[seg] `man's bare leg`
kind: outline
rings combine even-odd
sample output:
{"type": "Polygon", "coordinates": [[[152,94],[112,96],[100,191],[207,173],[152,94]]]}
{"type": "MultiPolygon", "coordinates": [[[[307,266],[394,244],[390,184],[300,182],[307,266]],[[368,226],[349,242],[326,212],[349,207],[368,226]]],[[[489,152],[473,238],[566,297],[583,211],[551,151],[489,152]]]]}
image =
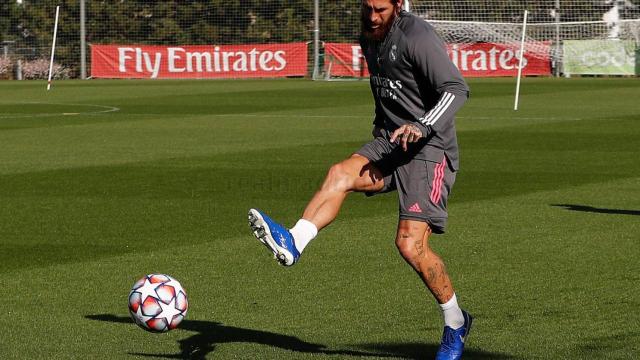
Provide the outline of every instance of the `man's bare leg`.
{"type": "Polygon", "coordinates": [[[472,326],[473,318],[459,307],[456,296],[442,260],[437,254],[430,249],[428,241],[432,232],[428,224],[419,221],[405,220],[400,220],[398,226],[396,244],[401,254],[417,273],[438,302],[442,312],[445,325],[441,344],[436,355],[436,360],[460,359],[464,348],[464,344],[472,326]]]}
{"type": "Polygon", "coordinates": [[[256,209],[250,209],[248,215],[249,223],[257,239],[273,252],[274,256],[279,263],[285,266],[291,266],[297,262],[302,252],[311,240],[317,235],[318,231],[326,226],[335,219],[347,194],[354,191],[376,191],[383,188],[384,183],[381,173],[367,158],[357,154],[331,167],[321,187],[308,204],[301,219],[290,229],[274,221],[264,213],[256,209]]]}
{"type": "Polygon", "coordinates": [[[404,220],[400,220],[398,227],[396,239],[396,244],[402,256],[413,269],[417,272],[421,279],[439,303],[443,304],[450,300],[454,293],[454,290],[442,259],[429,247],[428,240],[432,232],[428,224],[420,221],[404,220]]]}
{"type": "Polygon", "coordinates": [[[349,158],[331,167],[321,187],[315,194],[304,211],[302,218],[312,223],[320,230],[332,222],[337,216],[342,204],[348,193],[355,191],[363,192],[370,191],[374,192],[380,190],[384,185],[381,172],[371,164],[368,159],[360,155],[355,154],[349,158]]]}
{"type": "Polygon", "coordinates": [[[404,220],[400,220],[398,226],[396,240],[396,244],[401,254],[410,266],[415,270],[441,307],[446,326],[456,329],[464,325],[464,318],[461,310],[457,303],[457,299],[449,276],[446,271],[444,263],[440,257],[429,247],[429,238],[432,232],[428,224],[420,221],[404,220]]]}

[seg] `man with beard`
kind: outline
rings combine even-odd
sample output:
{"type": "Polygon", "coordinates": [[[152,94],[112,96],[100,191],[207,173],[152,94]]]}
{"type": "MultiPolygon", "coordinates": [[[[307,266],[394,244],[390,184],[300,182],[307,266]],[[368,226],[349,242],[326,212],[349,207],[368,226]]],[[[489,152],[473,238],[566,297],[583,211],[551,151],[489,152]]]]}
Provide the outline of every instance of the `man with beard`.
{"type": "Polygon", "coordinates": [[[323,184],[308,204],[301,219],[289,230],[257,209],[249,210],[249,222],[255,236],[269,249],[280,264],[289,267],[298,261],[301,253],[318,232],[334,220],[346,196],[351,192],[361,192],[370,195],[397,190],[399,199],[399,219],[395,241],[401,255],[418,274],[441,307],[445,325],[437,359],[460,359],[473,318],[458,306],[456,295],[442,260],[429,246],[430,235],[444,233],[447,217],[446,203],[458,169],[458,148],[454,120],[455,114],[468,98],[469,90],[462,76],[449,58],[444,44],[430,25],[421,19],[401,10],[404,0],[362,0],[362,33],[360,42],[370,73],[370,82],[375,104],[373,139],[350,157],[330,168],[323,184]]]}

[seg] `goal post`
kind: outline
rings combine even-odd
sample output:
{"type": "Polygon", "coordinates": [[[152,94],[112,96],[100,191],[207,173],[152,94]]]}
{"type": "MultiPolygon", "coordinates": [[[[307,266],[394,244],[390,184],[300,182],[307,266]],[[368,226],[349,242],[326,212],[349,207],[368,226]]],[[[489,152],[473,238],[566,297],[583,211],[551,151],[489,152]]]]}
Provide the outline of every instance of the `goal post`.
{"type": "MultiPolygon", "coordinates": [[[[622,75],[629,76],[638,75],[635,64],[640,62],[636,55],[640,46],[640,0],[598,0],[547,0],[514,2],[505,0],[490,1],[478,0],[412,0],[410,4],[411,12],[429,22],[441,36],[447,45],[450,57],[466,77],[487,76],[500,76],[517,77],[519,70],[519,56],[522,36],[523,12],[528,11],[527,28],[524,37],[524,54],[522,76],[622,75]]],[[[361,61],[356,58],[342,58],[337,63],[335,54],[328,53],[325,48],[320,60],[321,78],[331,80],[358,77],[359,72],[355,70],[361,61]],[[343,70],[344,66],[351,67],[351,71],[343,70]]],[[[350,26],[359,30],[359,19],[352,17],[343,17],[344,22],[351,21],[350,26]]],[[[322,29],[321,40],[332,36],[322,29]]],[[[357,44],[357,35],[353,34],[350,45],[357,44]]]]}
{"type": "MultiPolygon", "coordinates": [[[[525,60],[523,72],[524,76],[619,75],[638,75],[633,66],[636,61],[636,51],[640,46],[640,1],[620,0],[549,0],[512,2],[508,1],[488,1],[472,0],[440,1],[414,0],[412,11],[432,24],[448,44],[455,44],[460,52],[469,47],[467,54],[478,44],[519,44],[521,39],[522,19],[525,10],[529,13],[524,45],[525,60]],[[543,70],[537,67],[545,65],[543,70]]],[[[483,65],[482,61],[470,54],[460,67],[472,67],[475,60],[477,66],[483,65]]],[[[517,76],[517,65],[513,69],[511,76],[517,76]]]]}
{"type": "Polygon", "coordinates": [[[54,26],[52,44],[50,60],[48,75],[47,87],[47,91],[49,91],[51,87],[52,80],[53,74],[54,59],[56,43],[58,27],[59,14],[60,6],[56,6],[54,26]]]}
{"type": "Polygon", "coordinates": [[[527,27],[528,12],[526,9],[524,13],[524,18],[522,26],[522,33],[519,52],[518,57],[518,70],[516,90],[515,95],[515,99],[514,110],[516,111],[518,110],[519,102],[520,90],[522,74],[525,53],[524,51],[525,47],[526,25],[527,27]]]}
{"type": "MultiPolygon", "coordinates": [[[[110,55],[110,72],[103,76],[146,78],[186,78],[301,77],[317,79],[356,78],[368,76],[364,63],[353,46],[357,46],[360,29],[360,1],[327,1],[313,0],[225,2],[221,0],[178,2],[125,1],[113,2],[79,0],[65,3],[60,9],[60,21],[57,36],[53,79],[87,76],[105,70],[95,62],[110,55]],[[331,44],[344,44],[346,56],[330,53],[331,44]],[[94,54],[95,47],[115,46],[106,53],[94,54]]],[[[450,56],[465,76],[516,76],[524,10],[529,11],[524,47],[523,76],[635,75],[640,39],[640,0],[540,0],[536,1],[480,0],[403,0],[403,7],[431,24],[446,42],[450,56]]],[[[0,69],[0,78],[18,78],[9,73],[21,65],[25,79],[47,79],[56,1],[40,1],[9,2],[0,6],[5,20],[0,28],[3,65],[0,69]]]]}

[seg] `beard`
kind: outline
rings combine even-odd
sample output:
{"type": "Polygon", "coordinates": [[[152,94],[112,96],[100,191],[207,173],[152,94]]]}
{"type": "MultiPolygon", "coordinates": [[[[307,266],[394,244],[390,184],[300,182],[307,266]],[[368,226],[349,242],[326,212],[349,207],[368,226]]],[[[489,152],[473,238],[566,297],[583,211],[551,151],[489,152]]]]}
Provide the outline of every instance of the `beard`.
{"type": "Polygon", "coordinates": [[[373,28],[374,24],[371,23],[370,20],[363,15],[361,19],[361,29],[362,33],[366,39],[380,42],[380,41],[384,40],[386,36],[390,30],[393,24],[395,19],[398,15],[397,12],[394,11],[393,15],[389,18],[387,22],[380,24],[380,26],[376,28],[373,28]]]}

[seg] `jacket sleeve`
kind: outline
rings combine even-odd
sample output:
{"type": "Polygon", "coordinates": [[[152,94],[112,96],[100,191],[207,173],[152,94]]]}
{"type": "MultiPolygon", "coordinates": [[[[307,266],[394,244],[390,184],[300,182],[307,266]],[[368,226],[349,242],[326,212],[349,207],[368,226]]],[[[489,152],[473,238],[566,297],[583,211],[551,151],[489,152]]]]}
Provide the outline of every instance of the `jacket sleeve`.
{"type": "MultiPolygon", "coordinates": [[[[379,97],[376,95],[374,86],[371,86],[372,95],[374,99],[375,108],[374,109],[375,113],[374,114],[373,125],[376,127],[384,127],[385,123],[384,118],[385,118],[384,111],[381,106],[379,97]]],[[[369,45],[362,34],[359,39],[359,44],[362,50],[362,54],[366,54],[368,49],[369,45]]],[[[367,62],[370,60],[363,56],[363,60],[367,62]]],[[[363,66],[363,64],[360,65],[363,66]]]]}
{"type": "Polygon", "coordinates": [[[384,116],[384,112],[379,102],[380,102],[378,97],[374,94],[375,110],[375,114],[374,118],[373,125],[377,127],[381,127],[381,128],[385,126],[384,116]]]}
{"type": "MultiPolygon", "coordinates": [[[[459,71],[450,59],[447,53],[445,44],[430,25],[424,23],[425,27],[415,32],[409,42],[409,56],[417,73],[424,77],[430,86],[439,96],[438,102],[433,107],[429,109],[416,121],[416,125],[421,129],[425,137],[434,132],[438,132],[452,125],[456,113],[466,101],[469,95],[469,89],[467,85],[459,71]]],[[[427,98],[422,101],[427,103],[427,98]]]]}

